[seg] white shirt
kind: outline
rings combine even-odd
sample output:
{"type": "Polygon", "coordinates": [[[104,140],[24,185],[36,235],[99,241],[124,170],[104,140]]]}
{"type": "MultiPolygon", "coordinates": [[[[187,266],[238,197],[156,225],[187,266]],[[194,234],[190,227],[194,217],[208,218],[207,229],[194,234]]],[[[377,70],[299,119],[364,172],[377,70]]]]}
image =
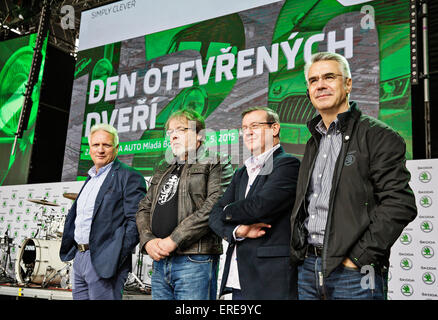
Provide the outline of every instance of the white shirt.
{"type": "MultiPolygon", "coordinates": [[[[261,170],[266,161],[280,146],[280,144],[277,144],[267,151],[257,156],[253,156],[249,158],[245,161],[245,165],[247,170],[248,178],[248,183],[246,188],[245,197],[246,197],[251,187],[261,170]]],[[[237,289],[241,289],[239,278],[237,260],[237,246],[235,246],[232,255],[231,259],[229,272],[227,280],[226,287],[237,289]]],[[[242,241],[246,238],[236,238],[235,234],[240,225],[235,228],[233,232],[233,236],[236,241],[242,241]]]]}

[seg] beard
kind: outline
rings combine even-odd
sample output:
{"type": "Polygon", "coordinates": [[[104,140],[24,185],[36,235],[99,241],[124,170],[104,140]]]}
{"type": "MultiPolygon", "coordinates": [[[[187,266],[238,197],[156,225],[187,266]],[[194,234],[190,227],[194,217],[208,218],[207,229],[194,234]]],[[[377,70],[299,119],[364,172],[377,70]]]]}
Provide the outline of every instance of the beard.
{"type": "Polygon", "coordinates": [[[184,146],[182,146],[178,145],[180,146],[176,146],[172,148],[172,153],[173,151],[174,156],[179,157],[181,157],[185,155],[188,151],[184,146]]]}

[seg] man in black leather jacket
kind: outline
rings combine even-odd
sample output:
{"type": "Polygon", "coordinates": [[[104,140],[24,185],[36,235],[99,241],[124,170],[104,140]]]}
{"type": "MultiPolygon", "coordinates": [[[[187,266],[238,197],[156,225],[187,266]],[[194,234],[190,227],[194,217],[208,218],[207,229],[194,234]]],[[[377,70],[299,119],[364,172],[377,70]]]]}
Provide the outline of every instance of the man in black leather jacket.
{"type": "Polygon", "coordinates": [[[170,141],[172,154],[160,163],[152,178],[146,197],[139,204],[136,220],[140,238],[140,248],[153,259],[153,272],[151,282],[153,299],[188,300],[194,299],[201,300],[216,298],[217,284],[217,269],[219,256],[222,252],[222,240],[209,229],[208,222],[210,211],[224,191],[231,180],[233,172],[229,157],[210,153],[202,145],[202,130],[206,128],[203,118],[193,110],[184,109],[171,115],[165,125],[170,141]]]}
{"type": "Polygon", "coordinates": [[[340,55],[331,53],[316,53],[305,67],[305,75],[308,86],[308,96],[319,114],[307,124],[312,135],[307,143],[299,174],[296,199],[291,218],[292,237],[291,242],[291,262],[298,265],[298,299],[385,299],[387,290],[387,272],[391,247],[407,224],[417,215],[414,195],[409,186],[410,175],[405,166],[405,143],[398,133],[380,121],[362,114],[355,103],[347,101],[352,87],[352,80],[347,60],[340,55]]]}

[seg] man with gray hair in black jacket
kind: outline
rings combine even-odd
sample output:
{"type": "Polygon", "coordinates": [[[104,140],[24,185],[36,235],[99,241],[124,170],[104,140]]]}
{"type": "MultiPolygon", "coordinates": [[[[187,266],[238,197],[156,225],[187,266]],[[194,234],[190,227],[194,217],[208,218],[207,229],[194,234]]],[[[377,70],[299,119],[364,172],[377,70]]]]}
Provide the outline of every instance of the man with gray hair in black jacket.
{"type": "Polygon", "coordinates": [[[348,63],[344,57],[335,53],[322,52],[313,55],[304,70],[308,88],[308,96],[319,115],[307,123],[312,136],[307,143],[299,174],[295,204],[291,218],[292,237],[291,242],[291,264],[298,264],[298,299],[385,299],[387,292],[387,279],[390,249],[405,227],[417,214],[414,195],[409,186],[410,175],[405,165],[405,143],[398,133],[380,121],[362,114],[355,102],[349,102],[349,95],[352,89],[352,81],[348,63]]]}

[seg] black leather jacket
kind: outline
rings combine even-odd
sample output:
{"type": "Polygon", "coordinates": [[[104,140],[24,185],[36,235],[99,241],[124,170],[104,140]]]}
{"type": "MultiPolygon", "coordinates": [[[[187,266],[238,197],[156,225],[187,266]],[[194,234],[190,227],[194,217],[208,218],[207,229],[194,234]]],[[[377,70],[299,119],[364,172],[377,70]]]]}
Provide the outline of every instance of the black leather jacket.
{"type": "MultiPolygon", "coordinates": [[[[335,167],[329,205],[322,257],[322,273],[326,278],[347,256],[358,266],[370,265],[380,269],[389,266],[390,249],[408,223],[414,219],[417,213],[414,195],[408,184],[410,180],[410,174],[405,165],[405,143],[399,134],[383,123],[371,117],[362,114],[352,101],[350,111],[339,115],[343,142],[335,167]]],[[[312,136],[307,143],[299,174],[295,205],[291,217],[292,236],[291,241],[291,263],[299,263],[304,259],[307,240],[307,231],[304,225],[307,214],[306,195],[319,146],[320,134],[314,129],[322,116],[318,116],[307,123],[312,136]]]]}
{"type": "MultiPolygon", "coordinates": [[[[176,254],[222,254],[222,240],[212,232],[208,225],[209,216],[210,212],[231,181],[233,174],[233,170],[229,157],[218,154],[210,154],[201,146],[197,153],[202,155],[194,164],[186,163],[181,173],[178,191],[178,224],[169,237],[177,244],[176,254]]],[[[163,159],[151,179],[149,188],[145,197],[140,201],[138,211],[136,215],[136,222],[140,237],[140,248],[145,252],[144,245],[149,241],[156,238],[151,231],[152,217],[158,198],[159,191],[163,178],[175,168],[175,163],[169,164],[163,159]]]]}

